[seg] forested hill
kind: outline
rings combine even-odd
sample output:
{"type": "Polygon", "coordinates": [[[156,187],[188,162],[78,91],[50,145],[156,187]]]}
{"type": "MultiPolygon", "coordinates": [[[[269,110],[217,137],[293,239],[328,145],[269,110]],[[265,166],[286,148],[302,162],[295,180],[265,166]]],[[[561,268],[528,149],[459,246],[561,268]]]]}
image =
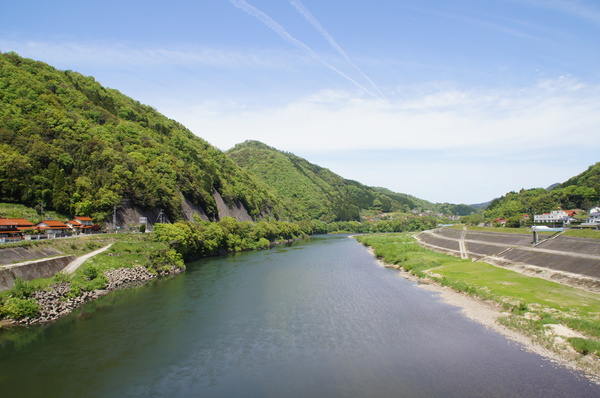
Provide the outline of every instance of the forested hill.
{"type": "Polygon", "coordinates": [[[226,152],[236,163],[259,178],[272,188],[280,199],[288,214],[293,214],[297,217],[330,221],[358,220],[360,209],[380,210],[384,212],[400,211],[407,212],[413,209],[437,211],[440,206],[408,195],[396,193],[386,189],[368,187],[358,182],[345,179],[327,169],[316,165],[291,153],[283,152],[257,141],[246,141],[226,152]]]}
{"type": "Polygon", "coordinates": [[[600,196],[600,162],[599,162],[587,168],[587,170],[576,176],[571,178],[564,183],[560,184],[553,188],[554,190],[567,189],[572,186],[586,188],[592,188],[596,194],[600,196]]]}
{"type": "Polygon", "coordinates": [[[484,212],[485,218],[492,219],[498,217],[511,217],[520,218],[522,214],[539,214],[555,210],[559,207],[563,209],[579,209],[588,210],[600,202],[600,163],[596,163],[580,174],[561,184],[556,185],[551,189],[537,188],[508,193],[500,198],[493,200],[484,212]]]}
{"type": "Polygon", "coordinates": [[[224,202],[232,208],[243,208],[254,218],[268,214],[277,215],[277,199],[223,153],[196,136],[180,124],[165,117],[149,106],[140,103],[114,90],[103,87],[93,79],[72,71],[60,71],[44,63],[23,58],[14,53],[0,53],[0,201],[18,202],[32,206],[44,204],[46,208],[70,215],[90,215],[101,221],[117,206],[146,209],[164,209],[171,220],[183,218],[184,207],[199,213],[206,219],[217,219],[224,202]]]}

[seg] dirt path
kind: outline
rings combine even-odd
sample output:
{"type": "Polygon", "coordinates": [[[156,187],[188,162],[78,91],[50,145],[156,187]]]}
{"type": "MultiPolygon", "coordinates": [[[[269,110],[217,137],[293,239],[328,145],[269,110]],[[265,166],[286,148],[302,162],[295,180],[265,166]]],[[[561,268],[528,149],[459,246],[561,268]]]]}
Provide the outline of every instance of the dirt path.
{"type": "Polygon", "coordinates": [[[110,248],[112,245],[112,243],[102,248],[87,254],[79,257],[67,265],[62,271],[69,274],[74,273],[78,267],[80,267],[85,261],[91,257],[103,252],[110,248]]]}

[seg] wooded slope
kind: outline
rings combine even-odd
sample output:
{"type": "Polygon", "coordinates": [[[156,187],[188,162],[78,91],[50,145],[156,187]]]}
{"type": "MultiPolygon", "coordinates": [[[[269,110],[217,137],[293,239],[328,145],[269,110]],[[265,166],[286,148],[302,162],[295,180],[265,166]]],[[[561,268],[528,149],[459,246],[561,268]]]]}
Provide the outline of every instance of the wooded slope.
{"type": "Polygon", "coordinates": [[[44,63],[23,58],[14,53],[0,53],[0,201],[10,201],[35,206],[43,205],[64,214],[90,215],[101,221],[124,199],[141,208],[163,208],[171,220],[181,219],[183,198],[201,210],[208,219],[218,219],[215,190],[229,206],[242,204],[252,217],[278,213],[277,200],[249,174],[241,169],[223,153],[192,133],[182,125],[163,116],[150,106],[144,105],[112,89],[105,88],[93,79],[71,71],[60,71],[44,63]]]}

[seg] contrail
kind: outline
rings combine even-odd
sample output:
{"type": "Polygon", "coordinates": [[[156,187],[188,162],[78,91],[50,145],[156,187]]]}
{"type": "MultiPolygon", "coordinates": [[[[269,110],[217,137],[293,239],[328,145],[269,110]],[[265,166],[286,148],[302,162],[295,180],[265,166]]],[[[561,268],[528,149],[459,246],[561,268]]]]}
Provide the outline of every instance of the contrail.
{"type": "Polygon", "coordinates": [[[266,26],[279,35],[282,39],[304,51],[317,61],[329,68],[365,91],[372,96],[378,98],[378,96],[362,85],[341,71],[325,61],[315,52],[309,47],[302,42],[291,35],[284,28],[265,13],[243,0],[229,0],[234,6],[244,11],[249,15],[258,19],[266,26]]]}
{"type": "Polygon", "coordinates": [[[351,65],[366,79],[382,98],[385,97],[379,88],[350,58],[344,50],[339,45],[327,31],[303,4],[300,0],[290,0],[290,2],[303,17],[307,20],[338,53],[351,65]]]}

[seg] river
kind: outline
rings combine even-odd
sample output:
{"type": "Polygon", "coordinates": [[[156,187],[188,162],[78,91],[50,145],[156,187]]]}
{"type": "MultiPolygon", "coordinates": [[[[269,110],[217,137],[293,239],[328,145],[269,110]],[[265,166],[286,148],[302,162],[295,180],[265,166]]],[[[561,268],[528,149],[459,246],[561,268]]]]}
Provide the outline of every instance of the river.
{"type": "Polygon", "coordinates": [[[600,397],[600,388],[584,378],[523,349],[502,336],[462,316],[458,308],[443,303],[436,294],[418,287],[416,283],[399,277],[397,271],[381,267],[362,245],[344,235],[322,236],[268,250],[206,259],[189,264],[185,274],[112,294],[87,305],[52,325],[0,332],[0,390],[5,397],[547,397],[600,397]]]}

